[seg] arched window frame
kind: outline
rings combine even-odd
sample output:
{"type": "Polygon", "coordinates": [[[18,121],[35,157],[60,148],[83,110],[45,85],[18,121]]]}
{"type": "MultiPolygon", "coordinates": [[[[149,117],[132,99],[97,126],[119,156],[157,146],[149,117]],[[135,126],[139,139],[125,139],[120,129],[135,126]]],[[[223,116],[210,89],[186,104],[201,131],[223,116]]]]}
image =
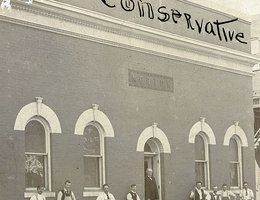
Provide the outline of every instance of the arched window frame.
{"type": "MultiPolygon", "coordinates": [[[[40,97],[35,97],[35,102],[32,102],[22,107],[22,108],[17,115],[14,125],[14,130],[20,131],[24,133],[26,125],[27,125],[28,121],[35,117],[40,117],[45,120],[40,122],[45,123],[45,128],[49,127],[49,133],[53,134],[54,133],[62,133],[62,131],[60,123],[58,118],[55,112],[49,107],[42,102],[44,98],[40,97]]],[[[48,177],[49,181],[48,186],[48,191],[45,191],[44,194],[47,197],[55,197],[55,192],[50,192],[52,191],[52,187],[51,182],[52,184],[51,177],[51,173],[49,173],[48,177]]],[[[32,197],[35,193],[37,191],[31,191],[25,190],[24,194],[24,198],[28,198],[32,197]]],[[[48,163],[50,164],[47,168],[51,170],[51,162],[48,163]]],[[[51,151],[50,154],[51,156],[51,151]]]]}
{"type": "MultiPolygon", "coordinates": [[[[209,163],[209,143],[207,135],[203,132],[199,132],[195,137],[200,136],[202,137],[204,145],[204,152],[205,150],[204,154],[205,160],[196,160],[195,158],[195,163],[198,162],[204,162],[205,164],[204,170],[205,174],[204,173],[205,178],[204,183],[205,181],[205,187],[202,188],[210,189],[210,173],[209,166],[210,168],[209,163]]],[[[194,147],[196,144],[197,143],[194,143],[194,147]]],[[[195,181],[199,181],[201,180],[197,180],[195,181]]]]}
{"type": "MultiPolygon", "coordinates": [[[[91,125],[97,128],[99,134],[100,142],[100,158],[99,173],[100,183],[100,187],[85,187],[84,185],[84,190],[98,190],[102,189],[102,185],[106,182],[105,179],[106,175],[105,166],[105,152],[104,135],[104,131],[102,127],[99,123],[92,121],[85,126],[86,129],[86,127],[91,125]]],[[[83,157],[95,157],[93,156],[84,154],[83,157]]]]}
{"type": "MultiPolygon", "coordinates": [[[[46,190],[50,191],[51,189],[51,158],[50,141],[50,133],[51,133],[49,124],[48,123],[46,120],[39,116],[35,116],[28,120],[28,121],[26,125],[30,122],[35,121],[39,122],[44,128],[45,138],[45,152],[47,161],[46,165],[47,164],[46,168],[47,170],[47,175],[45,178],[45,182],[47,185],[43,186],[47,189],[46,190]]],[[[27,191],[34,191],[38,188],[26,188],[27,191]]],[[[38,153],[29,152],[25,152],[25,156],[27,154],[33,154],[37,155],[38,153]]],[[[45,154],[41,154],[39,155],[43,155],[45,154]]]]}
{"type": "MultiPolygon", "coordinates": [[[[112,125],[109,119],[106,114],[99,110],[99,105],[97,104],[92,104],[92,108],[89,109],[84,111],[79,117],[75,125],[74,135],[82,135],[83,137],[85,127],[90,123],[94,123],[99,126],[103,139],[103,146],[102,148],[104,152],[105,150],[105,145],[104,143],[105,137],[114,137],[114,130],[112,125]]],[[[103,191],[100,189],[90,188],[88,187],[84,187],[83,196],[84,197],[90,197],[97,196],[103,191]]],[[[105,167],[106,160],[105,159],[105,154],[103,151],[103,163],[104,161],[103,168],[103,183],[105,183],[106,172],[105,167]]]]}
{"type": "Polygon", "coordinates": [[[243,162],[242,147],[248,147],[248,142],[247,137],[244,131],[239,125],[239,121],[234,121],[234,124],[229,127],[226,132],[224,138],[223,145],[225,146],[229,146],[231,137],[232,139],[233,137],[236,141],[239,149],[238,150],[239,157],[238,158],[240,163],[239,176],[239,186],[235,187],[231,187],[231,189],[235,189],[242,188],[242,182],[243,172],[242,165],[243,167],[243,162]]]}
{"type": "Polygon", "coordinates": [[[209,145],[216,145],[216,140],[215,135],[211,127],[205,122],[206,118],[204,117],[200,117],[200,121],[194,124],[190,130],[188,139],[189,143],[195,143],[195,139],[198,134],[202,134],[202,136],[204,140],[204,144],[207,145],[207,148],[205,148],[205,153],[207,157],[208,161],[207,168],[207,180],[206,184],[207,184],[205,188],[210,189],[211,185],[210,184],[210,167],[209,156],[210,158],[209,151],[209,145]]]}
{"type": "MultiPolygon", "coordinates": [[[[238,185],[236,186],[230,186],[231,189],[237,189],[242,188],[242,181],[243,183],[242,176],[243,178],[242,170],[243,172],[242,165],[242,144],[241,140],[238,135],[234,135],[230,138],[231,139],[229,140],[234,139],[237,145],[238,161],[238,178],[237,176],[238,180],[238,185]]],[[[234,163],[234,162],[229,160],[229,164],[234,163]]]]}

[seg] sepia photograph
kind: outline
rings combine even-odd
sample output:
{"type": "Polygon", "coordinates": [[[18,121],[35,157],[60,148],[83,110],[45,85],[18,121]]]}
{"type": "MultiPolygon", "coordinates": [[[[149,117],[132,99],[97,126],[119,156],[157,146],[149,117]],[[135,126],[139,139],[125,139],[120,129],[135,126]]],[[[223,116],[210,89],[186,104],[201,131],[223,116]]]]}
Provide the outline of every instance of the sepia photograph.
{"type": "Polygon", "coordinates": [[[260,0],[58,0],[0,0],[0,194],[0,200],[260,200],[260,0]]]}

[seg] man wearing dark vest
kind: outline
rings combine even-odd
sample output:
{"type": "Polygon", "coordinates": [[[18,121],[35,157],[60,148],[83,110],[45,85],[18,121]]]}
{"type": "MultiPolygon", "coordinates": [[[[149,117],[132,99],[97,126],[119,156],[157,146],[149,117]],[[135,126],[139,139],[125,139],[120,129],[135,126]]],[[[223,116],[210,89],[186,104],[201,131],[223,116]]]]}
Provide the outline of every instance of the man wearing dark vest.
{"type": "Polygon", "coordinates": [[[158,190],[157,189],[157,185],[155,179],[152,175],[153,171],[151,170],[153,169],[147,168],[146,172],[145,183],[145,200],[158,200],[159,198],[158,190]]]}
{"type": "Polygon", "coordinates": [[[136,184],[131,184],[131,190],[127,195],[127,200],[140,200],[140,199],[136,191],[136,184]]]}
{"type": "Polygon", "coordinates": [[[213,190],[210,194],[210,200],[220,200],[220,197],[218,193],[218,188],[215,184],[213,187],[213,190]]]}
{"type": "Polygon", "coordinates": [[[209,194],[200,187],[202,187],[202,183],[201,181],[197,181],[196,184],[195,188],[191,191],[190,195],[190,199],[195,200],[208,200],[209,198],[209,194]]]}
{"type": "Polygon", "coordinates": [[[57,196],[57,200],[76,200],[74,193],[70,190],[71,184],[72,183],[68,180],[65,181],[65,185],[64,189],[63,189],[59,192],[57,196]]]}

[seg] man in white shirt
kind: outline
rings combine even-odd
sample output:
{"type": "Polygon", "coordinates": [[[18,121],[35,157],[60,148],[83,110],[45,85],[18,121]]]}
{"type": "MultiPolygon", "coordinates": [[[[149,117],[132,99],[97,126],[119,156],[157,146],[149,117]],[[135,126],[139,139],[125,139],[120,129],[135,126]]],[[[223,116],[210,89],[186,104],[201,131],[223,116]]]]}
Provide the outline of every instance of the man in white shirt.
{"type": "Polygon", "coordinates": [[[57,200],[76,200],[74,193],[70,190],[71,184],[72,183],[68,180],[65,181],[65,186],[63,190],[59,191],[58,195],[57,196],[57,200]]]}
{"type": "Polygon", "coordinates": [[[210,198],[210,197],[209,193],[202,189],[202,183],[201,181],[197,181],[196,184],[195,188],[191,191],[190,195],[190,199],[195,200],[209,200],[210,198]]]}
{"type": "Polygon", "coordinates": [[[243,185],[244,187],[241,191],[240,196],[241,200],[254,200],[254,194],[252,190],[248,188],[248,182],[244,182],[243,185]]]}
{"type": "Polygon", "coordinates": [[[44,187],[40,186],[37,186],[37,194],[36,194],[29,199],[32,200],[46,200],[45,196],[42,194],[44,190],[44,187]]]}
{"type": "Polygon", "coordinates": [[[109,185],[108,184],[104,184],[103,187],[103,192],[98,196],[96,200],[115,200],[115,199],[112,193],[109,192],[109,185]]]}
{"type": "Polygon", "coordinates": [[[127,200],[140,200],[139,196],[136,191],[136,184],[131,184],[131,190],[127,195],[127,200]]]}
{"type": "Polygon", "coordinates": [[[229,200],[234,199],[234,200],[236,199],[236,195],[232,192],[228,190],[227,189],[227,184],[223,184],[222,186],[222,190],[218,191],[218,194],[220,198],[218,199],[223,200],[229,200]]]}

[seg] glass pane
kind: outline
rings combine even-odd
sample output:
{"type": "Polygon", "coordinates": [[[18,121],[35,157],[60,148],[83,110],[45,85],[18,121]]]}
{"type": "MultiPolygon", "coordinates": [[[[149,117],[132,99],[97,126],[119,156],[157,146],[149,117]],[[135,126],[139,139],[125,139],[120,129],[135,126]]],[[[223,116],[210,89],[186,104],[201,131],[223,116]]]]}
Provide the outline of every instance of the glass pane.
{"type": "Polygon", "coordinates": [[[26,156],[25,154],[25,176],[26,188],[35,187],[39,186],[40,185],[45,186],[45,156],[41,155],[31,155],[27,154],[26,156]]]}
{"type": "Polygon", "coordinates": [[[99,160],[101,160],[101,158],[91,157],[84,157],[84,169],[85,181],[84,186],[87,187],[99,187],[101,186],[100,181],[100,175],[99,168],[100,170],[99,164],[99,160]]]}
{"type": "Polygon", "coordinates": [[[205,149],[204,138],[203,140],[202,136],[198,135],[195,138],[195,160],[205,160],[205,149]]]}
{"type": "Polygon", "coordinates": [[[101,155],[100,152],[100,138],[98,129],[94,126],[93,125],[89,125],[85,128],[84,133],[84,154],[87,155],[101,155]]]}
{"type": "Polygon", "coordinates": [[[202,186],[205,187],[205,179],[206,181],[205,169],[206,163],[202,162],[195,162],[195,171],[196,181],[200,181],[202,182],[202,186]]]}
{"type": "Polygon", "coordinates": [[[150,145],[147,143],[145,143],[144,152],[152,152],[150,145]]]}
{"type": "Polygon", "coordinates": [[[239,175],[238,168],[239,164],[237,163],[230,163],[230,186],[239,186],[238,182],[239,183],[238,173],[239,175]]]}
{"type": "Polygon", "coordinates": [[[229,151],[230,161],[238,162],[238,146],[236,140],[233,138],[230,139],[229,147],[229,151]]]}
{"type": "Polygon", "coordinates": [[[42,124],[39,122],[35,120],[33,121],[31,121],[26,125],[25,130],[25,152],[44,153],[46,152],[45,139],[45,130],[42,124]]]}

